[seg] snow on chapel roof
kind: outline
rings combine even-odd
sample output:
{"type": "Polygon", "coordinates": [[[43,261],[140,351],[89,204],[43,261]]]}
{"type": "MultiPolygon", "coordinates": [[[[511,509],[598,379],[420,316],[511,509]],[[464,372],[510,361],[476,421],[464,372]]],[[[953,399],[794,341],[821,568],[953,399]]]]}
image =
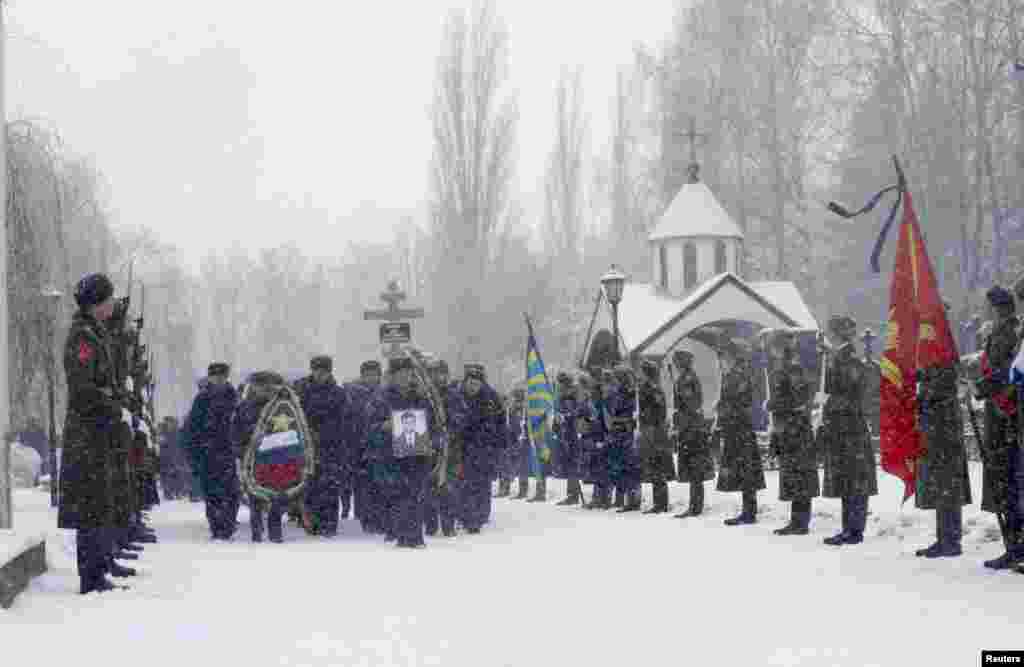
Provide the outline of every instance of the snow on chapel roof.
{"type": "Polygon", "coordinates": [[[718,237],[743,238],[743,234],[706,185],[702,182],[684,184],[649,236],[649,241],[686,237],[718,237]]]}

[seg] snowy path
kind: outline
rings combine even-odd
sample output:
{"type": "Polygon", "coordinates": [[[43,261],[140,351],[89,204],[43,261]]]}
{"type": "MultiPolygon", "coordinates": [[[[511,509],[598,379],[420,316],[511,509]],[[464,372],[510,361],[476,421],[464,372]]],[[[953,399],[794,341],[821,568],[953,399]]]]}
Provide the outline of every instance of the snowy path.
{"type": "MultiPolygon", "coordinates": [[[[932,561],[914,558],[913,550],[931,542],[932,515],[909,508],[899,513],[899,482],[881,475],[883,495],[873,500],[867,540],[861,547],[828,548],[819,540],[835,531],[838,501],[818,501],[811,536],[786,538],[770,535],[786,518],[786,508],[775,501],[775,475],[770,473],[759,525],[728,529],[720,521],[737,510],[738,497],[709,492],[710,510],[698,520],[594,512],[496,499],[494,523],[479,536],[429,540],[428,550],[397,550],[348,521],[336,542],[318,542],[290,526],[286,545],[209,544],[200,504],[166,502],[152,515],[162,542],[145,550],[131,591],[78,597],[71,536],[55,530],[44,492],[22,491],[17,495],[19,526],[49,523],[51,572],[37,580],[0,619],[0,641],[6,664],[72,664],[108,651],[102,665],[125,665],[443,665],[447,666],[634,665],[977,665],[981,649],[1024,647],[1024,575],[986,572],[980,562],[999,553],[992,519],[973,506],[965,510],[965,557],[932,561]]],[[[672,486],[673,501],[682,503],[686,487],[672,486]]]]}

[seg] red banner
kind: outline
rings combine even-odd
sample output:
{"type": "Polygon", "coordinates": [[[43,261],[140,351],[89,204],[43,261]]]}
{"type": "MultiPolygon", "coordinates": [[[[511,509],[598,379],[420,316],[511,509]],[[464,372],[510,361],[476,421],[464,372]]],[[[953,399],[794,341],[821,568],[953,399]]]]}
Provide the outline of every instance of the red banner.
{"type": "Polygon", "coordinates": [[[883,470],[902,479],[905,484],[904,501],[915,493],[916,463],[924,453],[925,443],[917,422],[916,375],[918,369],[952,366],[958,358],[954,340],[909,192],[903,191],[903,218],[900,228],[890,292],[890,305],[886,345],[881,362],[882,380],[881,384],[880,447],[883,470]]]}

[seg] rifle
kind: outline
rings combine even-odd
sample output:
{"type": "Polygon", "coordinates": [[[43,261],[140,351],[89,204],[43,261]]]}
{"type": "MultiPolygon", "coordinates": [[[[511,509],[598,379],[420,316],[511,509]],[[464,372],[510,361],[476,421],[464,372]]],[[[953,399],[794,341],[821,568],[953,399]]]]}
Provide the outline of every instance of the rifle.
{"type": "MultiPolygon", "coordinates": [[[[966,403],[969,421],[972,430],[978,447],[979,455],[984,466],[987,462],[986,449],[982,442],[982,435],[978,423],[976,412],[973,405],[974,399],[969,382],[966,378],[960,377],[959,382],[964,384],[967,388],[966,403]]],[[[1008,516],[1004,513],[996,513],[997,520],[999,525],[1004,544],[1004,548],[1009,552],[1010,548],[1007,532],[1008,516]]]]}

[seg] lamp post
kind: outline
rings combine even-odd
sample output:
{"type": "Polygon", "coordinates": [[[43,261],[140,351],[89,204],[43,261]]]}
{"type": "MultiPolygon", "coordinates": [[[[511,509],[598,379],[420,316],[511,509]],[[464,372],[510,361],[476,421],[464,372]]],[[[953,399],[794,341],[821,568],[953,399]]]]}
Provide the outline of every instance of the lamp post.
{"type": "Polygon", "coordinates": [[[59,470],[57,454],[57,447],[55,405],[56,363],[55,353],[57,320],[62,292],[51,287],[43,290],[41,294],[48,302],[50,319],[47,360],[48,361],[47,378],[49,424],[48,443],[48,454],[50,474],[50,499],[51,507],[57,507],[59,502],[59,470]]]}
{"type": "Polygon", "coordinates": [[[615,340],[616,358],[617,361],[621,360],[619,349],[620,338],[618,316],[618,307],[621,301],[623,294],[624,285],[626,277],[614,263],[609,270],[600,280],[606,296],[612,308],[613,322],[613,335],[615,340]]]}

